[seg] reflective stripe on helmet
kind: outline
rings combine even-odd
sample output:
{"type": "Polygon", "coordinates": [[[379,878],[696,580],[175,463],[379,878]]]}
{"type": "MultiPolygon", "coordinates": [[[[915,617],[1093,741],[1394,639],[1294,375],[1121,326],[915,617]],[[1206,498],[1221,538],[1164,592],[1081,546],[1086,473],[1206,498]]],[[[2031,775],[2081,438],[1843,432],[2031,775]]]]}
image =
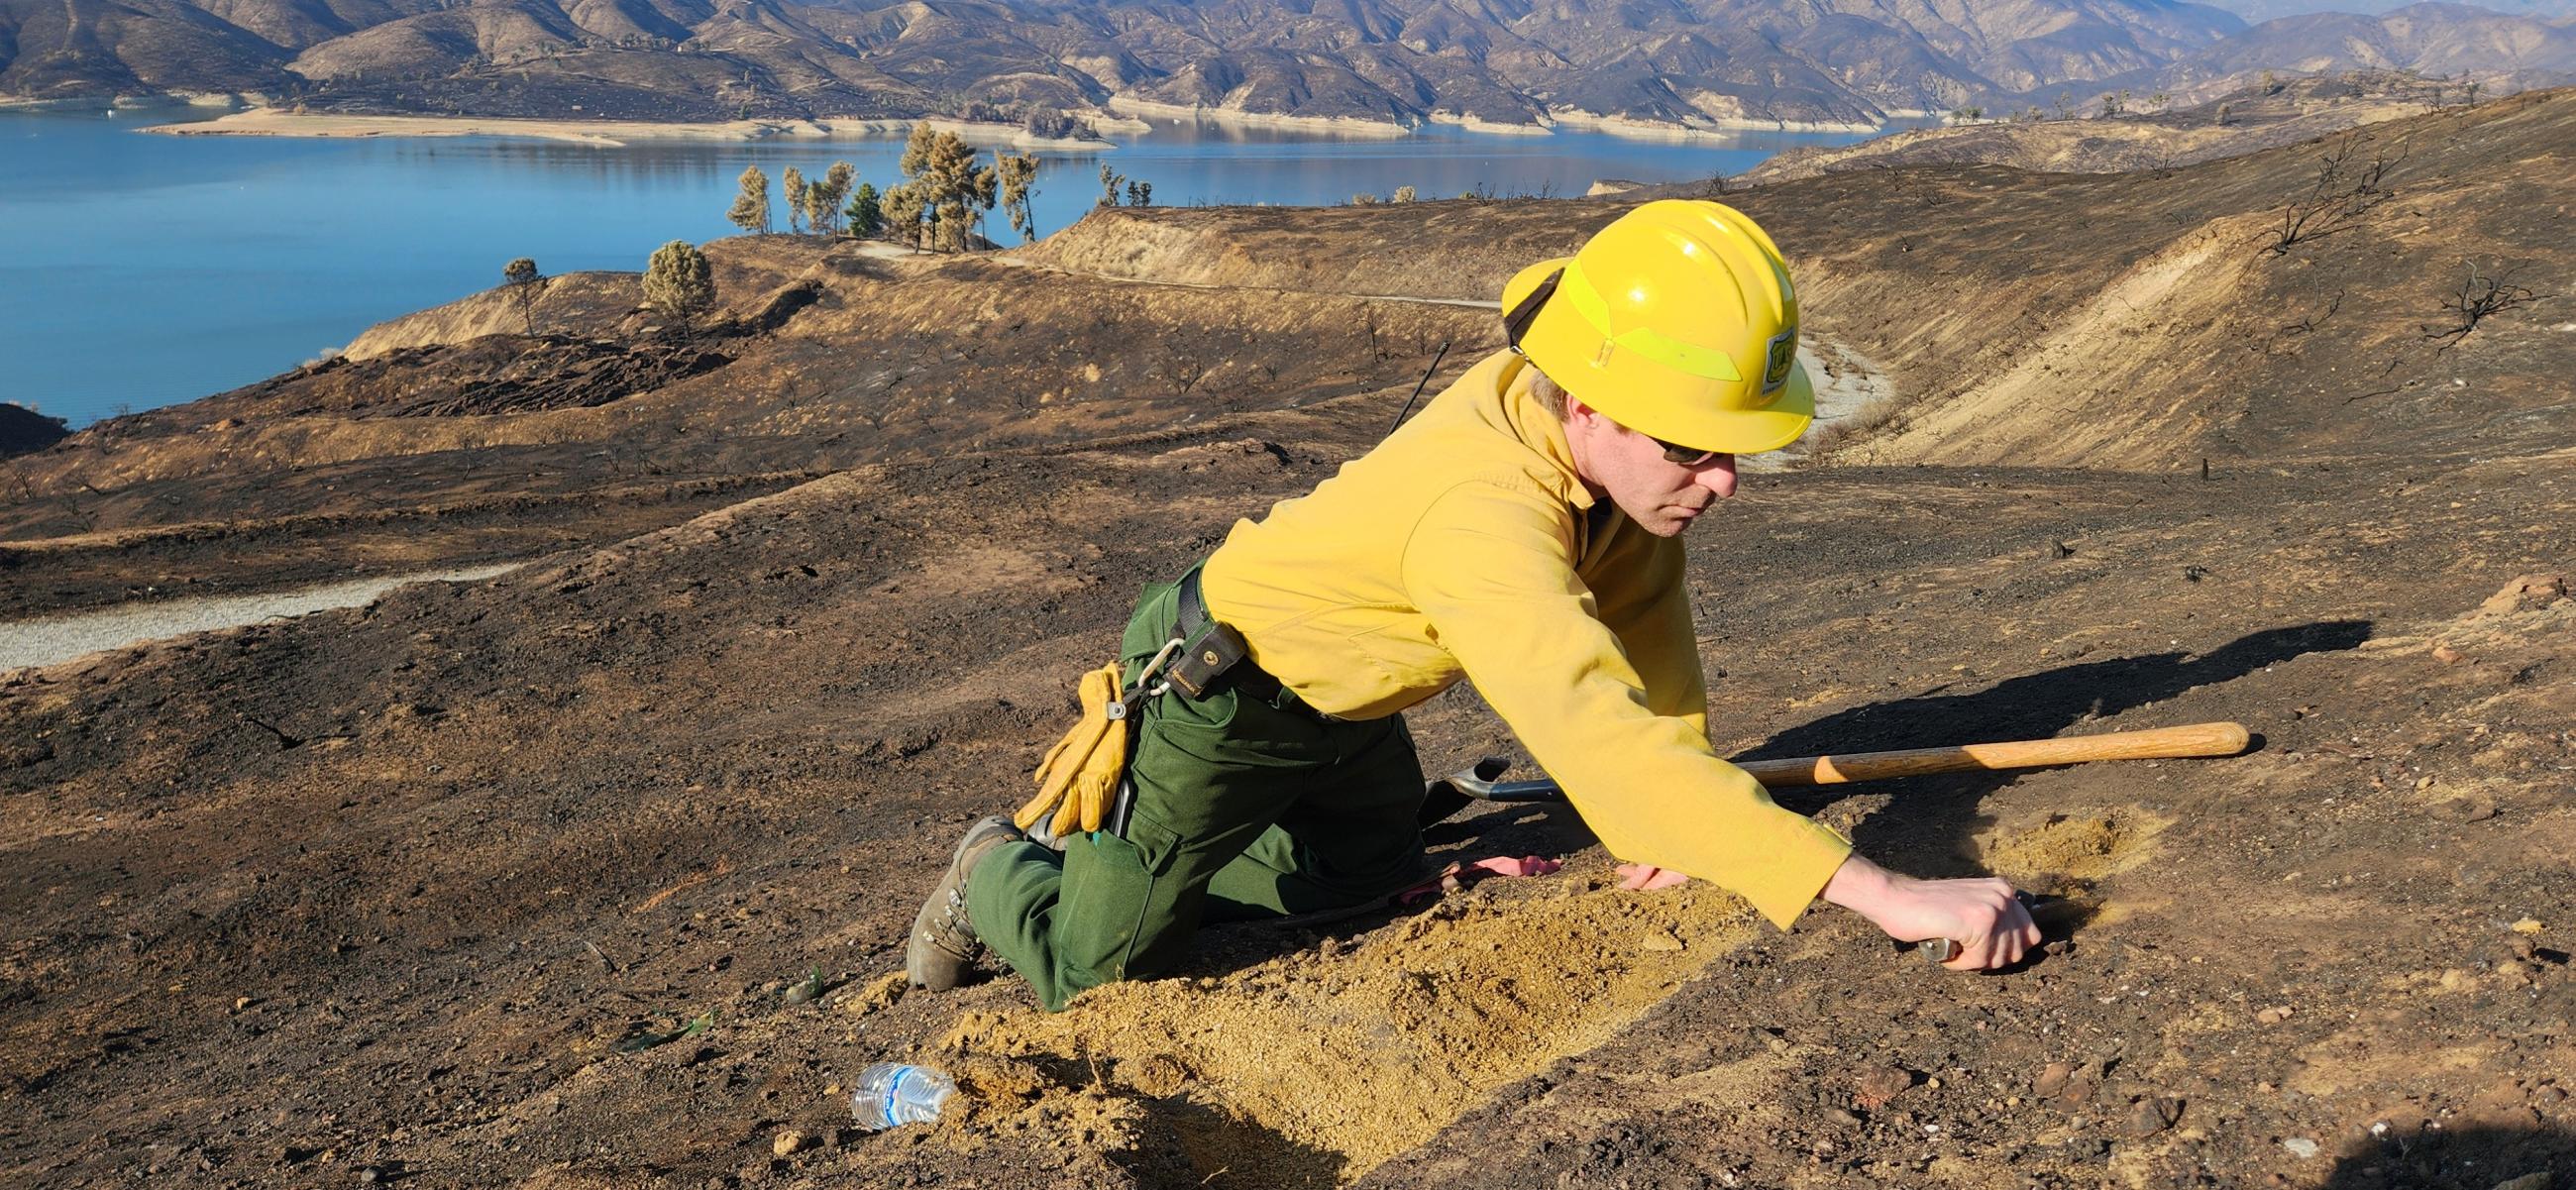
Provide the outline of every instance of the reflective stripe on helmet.
{"type": "Polygon", "coordinates": [[[1680,341],[1647,327],[1636,327],[1613,335],[1609,327],[1609,305],[1585,276],[1578,264],[1569,263],[1556,287],[1555,296],[1561,298],[1597,332],[1620,349],[1632,351],[1685,374],[1726,382],[1741,382],[1743,378],[1728,353],[1680,341]]]}

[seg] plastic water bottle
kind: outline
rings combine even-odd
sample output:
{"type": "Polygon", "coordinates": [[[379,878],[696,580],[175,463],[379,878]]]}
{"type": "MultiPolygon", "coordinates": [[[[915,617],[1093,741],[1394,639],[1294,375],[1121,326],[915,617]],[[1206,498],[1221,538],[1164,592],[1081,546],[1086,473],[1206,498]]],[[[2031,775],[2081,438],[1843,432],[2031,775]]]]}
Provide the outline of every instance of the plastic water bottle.
{"type": "Polygon", "coordinates": [[[937,1120],[945,1102],[956,1092],[956,1085],[948,1075],[932,1067],[887,1062],[870,1066],[859,1076],[853,1095],[853,1110],[860,1126],[871,1131],[937,1120]]]}

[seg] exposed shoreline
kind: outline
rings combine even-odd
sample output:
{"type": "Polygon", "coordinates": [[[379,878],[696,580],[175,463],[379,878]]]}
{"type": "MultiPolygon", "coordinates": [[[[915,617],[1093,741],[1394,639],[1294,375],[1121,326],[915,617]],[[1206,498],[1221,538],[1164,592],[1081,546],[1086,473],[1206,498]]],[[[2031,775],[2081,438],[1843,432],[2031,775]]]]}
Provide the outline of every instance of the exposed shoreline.
{"type": "Polygon", "coordinates": [[[754,141],[776,139],[879,139],[905,135],[916,122],[957,134],[970,141],[1027,148],[1103,150],[1117,147],[1101,139],[1037,137],[1014,125],[931,118],[926,120],[886,119],[749,120],[691,123],[616,121],[541,120],[500,117],[339,114],[283,111],[271,108],[255,108],[205,121],[151,126],[143,131],[180,136],[236,135],[327,138],[496,136],[617,147],[638,140],[754,141]]]}
{"type": "Polygon", "coordinates": [[[169,92],[104,97],[88,96],[49,99],[18,96],[0,96],[0,112],[95,112],[103,106],[110,113],[137,113],[196,108],[238,108],[244,104],[245,97],[231,93],[169,92]]]}
{"type": "Polygon", "coordinates": [[[1544,124],[1532,123],[1509,124],[1490,121],[1456,112],[1434,111],[1428,116],[1431,123],[1457,126],[1469,132],[1492,135],[1539,136],[1552,135],[1552,130],[1544,124]]]}
{"type": "Polygon", "coordinates": [[[1730,119],[1713,119],[1714,128],[1702,128],[1616,116],[1606,116],[1574,109],[1555,109],[1548,114],[1559,125],[1632,139],[1686,143],[1730,141],[1743,132],[1866,133],[1885,131],[1889,125],[1857,122],[1730,119]]]}
{"type": "Polygon", "coordinates": [[[1118,114],[1202,121],[1223,125],[1393,139],[1411,135],[1411,129],[1397,122],[1353,117],[1326,117],[1279,115],[1149,101],[1114,95],[1108,101],[1108,108],[1118,114]]]}
{"type": "MultiPolygon", "coordinates": [[[[1565,109],[1549,111],[1546,123],[1504,124],[1446,111],[1431,113],[1428,123],[1459,126],[1472,133],[1544,137],[1563,127],[1595,132],[1627,139],[1671,143],[1725,143],[1746,132],[1869,133],[1886,131],[1891,125],[1839,121],[1712,120],[1714,127],[1702,128],[1565,109]]],[[[1155,117],[1202,120],[1219,125],[1266,128],[1330,134],[1392,138],[1414,135],[1417,127],[1395,121],[1350,117],[1293,116],[1154,102],[1115,95],[1107,102],[1112,111],[1155,117]]]]}
{"type": "MultiPolygon", "coordinates": [[[[759,141],[773,139],[872,139],[904,136],[919,122],[981,144],[1030,149],[1101,151],[1118,147],[1106,139],[1039,137],[1015,125],[931,117],[921,119],[836,117],[708,122],[597,121],[476,116],[321,113],[252,107],[208,120],[150,126],[143,131],[182,136],[236,135],[327,138],[496,136],[615,147],[639,140],[759,141]]],[[[1876,133],[1893,126],[1852,121],[1714,120],[1709,128],[1559,109],[1532,123],[1503,123],[1449,111],[1433,111],[1426,121],[1484,135],[1547,136],[1562,128],[1663,143],[1724,143],[1745,132],[1876,133]]],[[[1414,135],[1418,126],[1392,120],[1257,113],[1112,96],[1106,114],[1087,117],[1098,130],[1147,134],[1153,117],[1316,134],[1391,139],[1414,135]]],[[[230,105],[234,97],[206,96],[149,104],[119,99],[109,105],[118,112],[230,105]]],[[[0,99],[0,111],[85,110],[98,101],[0,99]]]]}

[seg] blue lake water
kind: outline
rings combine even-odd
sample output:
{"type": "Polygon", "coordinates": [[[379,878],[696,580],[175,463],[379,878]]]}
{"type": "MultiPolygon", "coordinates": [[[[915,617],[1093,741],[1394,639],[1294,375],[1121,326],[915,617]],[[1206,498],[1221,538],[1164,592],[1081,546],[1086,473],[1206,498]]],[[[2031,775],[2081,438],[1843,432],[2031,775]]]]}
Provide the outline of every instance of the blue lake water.
{"type": "MultiPolygon", "coordinates": [[[[675,237],[700,241],[734,233],[722,216],[744,165],[796,166],[811,176],[843,158],[881,190],[896,180],[897,138],[757,142],[645,141],[612,148],[507,138],[366,138],[184,137],[138,134],[135,116],[0,115],[0,397],[83,425],[105,416],[193,399],[254,381],[335,351],[371,324],[495,285],[510,257],[532,256],[547,273],[640,268],[652,248],[675,237]]],[[[1330,204],[1411,185],[1426,199],[1480,189],[1500,194],[1580,194],[1597,178],[1676,181],[1740,172],[1789,145],[1850,143],[1849,134],[1749,133],[1724,144],[1673,145],[1587,133],[1497,137],[1438,125],[1403,138],[1334,137],[1157,120],[1151,133],[1115,136],[1115,149],[1042,153],[1035,208],[1041,235],[1073,222],[1096,200],[1100,164],[1152,184],[1154,204],[1330,204]]]]}

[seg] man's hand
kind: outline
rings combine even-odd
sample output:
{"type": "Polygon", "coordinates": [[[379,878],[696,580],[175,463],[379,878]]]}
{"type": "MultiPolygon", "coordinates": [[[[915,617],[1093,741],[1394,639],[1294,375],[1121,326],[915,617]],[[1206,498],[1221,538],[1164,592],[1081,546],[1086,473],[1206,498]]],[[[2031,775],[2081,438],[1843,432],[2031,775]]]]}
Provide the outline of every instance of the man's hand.
{"type": "Polygon", "coordinates": [[[1639,863],[1622,863],[1615,866],[1622,879],[1621,888],[1632,891],[1657,890],[1677,886],[1687,882],[1689,877],[1681,873],[1639,863]]]}
{"type": "Polygon", "coordinates": [[[1452,863],[1438,876],[1394,894],[1397,905],[1410,905],[1418,901],[1462,888],[1488,875],[1512,877],[1532,877],[1554,873],[1562,867],[1561,861],[1536,856],[1514,857],[1491,857],[1471,863],[1452,863]]]}
{"type": "Polygon", "coordinates": [[[1901,943],[1944,937],[1958,943],[1958,952],[1944,965],[1954,970],[1983,970],[2012,965],[2041,941],[2040,931],[2007,882],[1997,878],[1918,880],[1890,873],[1856,854],[1848,858],[1824,889],[1823,899],[1859,913],[1901,943]]]}

